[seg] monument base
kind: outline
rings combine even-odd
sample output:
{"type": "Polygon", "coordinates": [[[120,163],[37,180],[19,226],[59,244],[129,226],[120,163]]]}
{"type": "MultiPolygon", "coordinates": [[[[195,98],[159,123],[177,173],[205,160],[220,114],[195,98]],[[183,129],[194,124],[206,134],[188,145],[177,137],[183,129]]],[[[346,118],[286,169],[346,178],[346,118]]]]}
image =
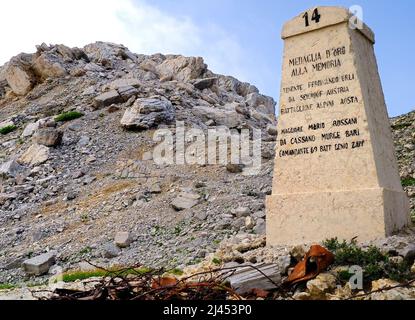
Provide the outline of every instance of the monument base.
{"type": "Polygon", "coordinates": [[[324,240],[336,237],[340,240],[350,240],[357,237],[358,242],[370,241],[389,236],[410,224],[409,209],[409,204],[406,193],[380,188],[376,189],[365,189],[349,191],[289,194],[274,195],[267,197],[267,245],[293,245],[319,243],[324,240]]]}

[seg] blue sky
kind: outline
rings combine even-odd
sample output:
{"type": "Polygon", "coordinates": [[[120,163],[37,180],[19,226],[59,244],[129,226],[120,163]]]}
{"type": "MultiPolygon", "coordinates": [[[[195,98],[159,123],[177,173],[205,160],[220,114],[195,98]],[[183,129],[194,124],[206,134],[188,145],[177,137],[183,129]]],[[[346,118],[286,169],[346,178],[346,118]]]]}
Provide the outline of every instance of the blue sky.
{"type": "Polygon", "coordinates": [[[63,43],[67,45],[80,47],[95,41],[109,41],[124,44],[136,53],[174,53],[204,57],[212,71],[233,76],[256,85],[262,93],[272,96],[278,101],[279,95],[283,42],[280,38],[280,33],[283,23],[309,8],[318,5],[337,5],[345,7],[359,5],[363,8],[364,20],[375,32],[377,39],[375,48],[389,112],[392,117],[414,110],[415,104],[414,86],[415,62],[414,54],[415,50],[414,34],[415,30],[415,1],[411,0],[380,1],[372,0],[335,0],[331,1],[299,0],[113,0],[75,0],[67,1],[45,0],[15,0],[3,2],[0,12],[0,30],[13,30],[2,34],[2,50],[0,50],[0,65],[8,61],[12,56],[22,52],[34,52],[36,43],[63,43]],[[19,12],[11,16],[10,12],[19,12]]]}
{"type": "Polygon", "coordinates": [[[364,20],[375,32],[377,40],[375,48],[389,112],[392,117],[415,109],[415,17],[415,1],[408,0],[384,1],[375,0],[357,1],[323,1],[319,2],[314,0],[279,1],[275,0],[173,0],[157,0],[152,2],[161,9],[168,11],[177,15],[190,16],[201,24],[215,23],[221,26],[231,34],[246,52],[244,54],[247,72],[241,71],[245,78],[259,87],[261,91],[278,99],[283,43],[280,39],[280,32],[283,22],[292,18],[310,7],[317,5],[337,5],[348,7],[355,5],[359,5],[363,8],[364,20]]]}

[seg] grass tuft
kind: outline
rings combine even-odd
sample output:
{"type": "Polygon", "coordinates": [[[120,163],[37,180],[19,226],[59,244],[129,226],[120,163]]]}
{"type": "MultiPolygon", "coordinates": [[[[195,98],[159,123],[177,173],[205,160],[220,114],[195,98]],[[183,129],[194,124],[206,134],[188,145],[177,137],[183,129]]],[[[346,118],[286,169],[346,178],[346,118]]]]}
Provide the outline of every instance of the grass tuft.
{"type": "Polygon", "coordinates": [[[76,111],[69,111],[71,112],[66,112],[59,115],[55,117],[55,121],[58,122],[66,122],[80,118],[85,115],[83,113],[76,111]]]}
{"type": "Polygon", "coordinates": [[[0,134],[5,135],[12,132],[16,130],[18,128],[14,125],[10,125],[0,128],[0,134]]]}

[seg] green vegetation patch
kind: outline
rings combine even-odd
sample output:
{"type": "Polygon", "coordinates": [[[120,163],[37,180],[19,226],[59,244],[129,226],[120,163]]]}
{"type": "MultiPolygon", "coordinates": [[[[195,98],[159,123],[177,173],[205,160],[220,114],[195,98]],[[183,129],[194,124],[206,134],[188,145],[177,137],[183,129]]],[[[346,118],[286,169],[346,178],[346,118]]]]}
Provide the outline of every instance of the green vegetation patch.
{"type": "Polygon", "coordinates": [[[402,179],[402,183],[403,187],[406,187],[415,186],[415,178],[410,177],[408,178],[402,179]]]}
{"type": "Polygon", "coordinates": [[[395,130],[401,130],[409,127],[413,124],[411,123],[398,123],[394,125],[392,125],[392,129],[395,130]]]}
{"type": "Polygon", "coordinates": [[[0,290],[7,290],[14,289],[18,286],[11,284],[1,284],[0,282],[0,290]]]}
{"type": "MultiPolygon", "coordinates": [[[[334,266],[360,266],[364,271],[364,280],[366,284],[370,284],[373,281],[385,278],[400,282],[409,280],[413,276],[410,271],[411,266],[408,262],[396,263],[391,261],[389,255],[383,253],[377,248],[373,246],[370,247],[366,250],[364,250],[357,245],[356,241],[346,242],[339,242],[337,238],[334,239],[326,240],[323,245],[336,256],[334,266]]],[[[346,272],[339,275],[342,280],[348,279],[346,272]]]]}
{"type": "Polygon", "coordinates": [[[16,130],[18,128],[14,125],[10,125],[0,128],[0,134],[5,135],[12,132],[16,130]]]}
{"type": "Polygon", "coordinates": [[[146,268],[134,268],[118,270],[115,269],[111,270],[104,270],[98,269],[87,271],[74,271],[63,274],[63,281],[67,283],[76,282],[74,281],[81,280],[79,281],[85,280],[96,277],[113,277],[120,276],[124,277],[130,275],[143,275],[151,272],[151,269],[146,268]]]}
{"type": "Polygon", "coordinates": [[[55,117],[55,121],[58,122],[66,122],[74,120],[82,117],[84,114],[80,112],[76,111],[69,111],[71,112],[66,112],[59,115],[55,117]]]}

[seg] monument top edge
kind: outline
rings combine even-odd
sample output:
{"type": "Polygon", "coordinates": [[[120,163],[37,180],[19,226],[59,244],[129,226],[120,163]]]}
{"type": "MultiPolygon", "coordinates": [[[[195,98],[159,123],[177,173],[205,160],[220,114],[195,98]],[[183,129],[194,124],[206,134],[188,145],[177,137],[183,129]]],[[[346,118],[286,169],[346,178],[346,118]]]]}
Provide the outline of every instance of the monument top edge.
{"type": "MultiPolygon", "coordinates": [[[[349,22],[352,16],[355,20],[359,18],[353,16],[353,15],[347,8],[338,6],[315,6],[305,11],[284,24],[281,35],[282,39],[286,39],[334,25],[340,24],[345,22],[349,22]],[[318,11],[319,19],[315,19],[316,8],[318,11]]],[[[362,28],[356,29],[360,31],[370,42],[375,43],[375,37],[374,33],[367,25],[362,22],[362,28]]]]}

